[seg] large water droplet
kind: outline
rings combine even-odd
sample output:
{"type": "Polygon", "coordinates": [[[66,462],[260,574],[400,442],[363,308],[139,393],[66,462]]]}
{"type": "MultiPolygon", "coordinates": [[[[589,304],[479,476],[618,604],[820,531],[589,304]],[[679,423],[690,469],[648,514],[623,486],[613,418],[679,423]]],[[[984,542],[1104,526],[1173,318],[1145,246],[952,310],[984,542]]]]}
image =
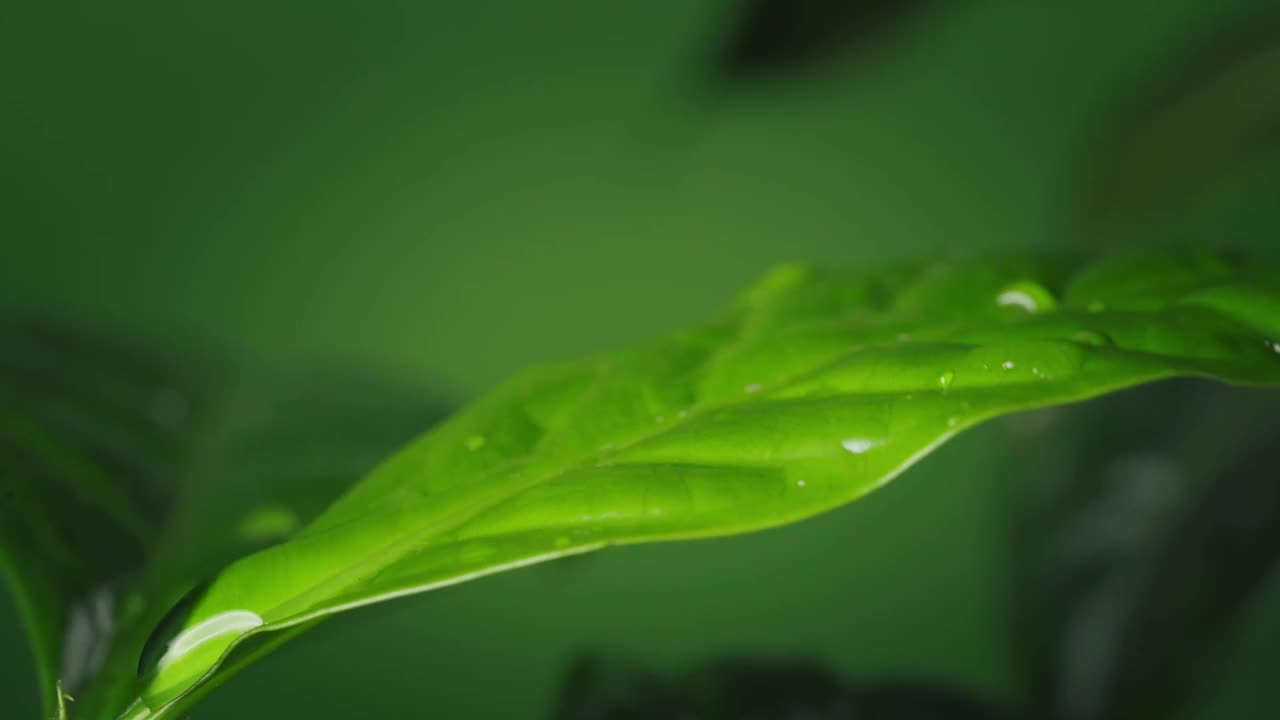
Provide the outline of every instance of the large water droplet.
{"type": "Polygon", "coordinates": [[[1046,311],[1054,309],[1058,303],[1051,292],[1039,284],[1031,281],[1021,281],[1009,285],[1000,291],[997,295],[996,301],[999,306],[1018,307],[1030,313],[1046,311]]]}
{"type": "Polygon", "coordinates": [[[257,613],[247,610],[239,609],[223,612],[210,617],[184,630],[170,642],[167,649],[156,663],[156,668],[162,670],[167,666],[181,659],[207,642],[229,635],[238,636],[263,625],[263,620],[257,613]]]}
{"type": "Polygon", "coordinates": [[[171,643],[207,590],[209,584],[205,583],[190,589],[160,620],[144,644],[139,660],[137,670],[139,676],[145,676],[156,667],[160,659],[167,651],[171,643]]]}

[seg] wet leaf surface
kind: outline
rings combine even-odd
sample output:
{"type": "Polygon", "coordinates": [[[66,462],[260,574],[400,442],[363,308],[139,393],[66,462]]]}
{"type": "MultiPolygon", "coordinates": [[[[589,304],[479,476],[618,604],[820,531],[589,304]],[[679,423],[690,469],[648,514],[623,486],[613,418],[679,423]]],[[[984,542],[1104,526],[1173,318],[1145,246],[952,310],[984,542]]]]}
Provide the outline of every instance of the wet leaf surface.
{"type": "MultiPolygon", "coordinates": [[[[719,318],[638,348],[530,370],[395,452],[333,502],[306,493],[304,507],[291,505],[290,478],[330,477],[330,493],[378,454],[353,451],[387,439],[373,411],[321,411],[304,403],[333,393],[270,394],[239,386],[206,395],[179,385],[198,430],[176,443],[136,408],[155,408],[154,388],[131,401],[132,415],[106,415],[102,435],[139,445],[138,438],[115,438],[116,429],[137,427],[168,439],[169,463],[116,491],[111,469],[150,455],[81,450],[97,438],[47,418],[48,395],[11,370],[4,389],[12,396],[4,487],[13,489],[4,547],[31,607],[70,608],[70,615],[34,614],[46,680],[58,676],[63,636],[88,619],[91,658],[102,596],[121,608],[103,673],[89,690],[93,718],[125,708],[124,718],[174,717],[211,686],[210,676],[229,655],[242,666],[246,639],[259,648],[328,615],[522,566],[620,544],[720,536],[789,524],[848,503],[888,482],[955,434],[997,416],[1090,398],[1141,383],[1185,375],[1243,384],[1280,384],[1280,279],[1275,268],[1210,254],[1188,253],[941,263],[872,270],[782,267],[748,290],[719,318]],[[72,520],[31,520],[56,514],[67,493],[40,494],[45,476],[74,484],[72,520]],[[126,551],[77,576],[85,556],[106,546],[95,527],[126,551]],[[146,571],[130,581],[144,601],[110,588],[143,557],[146,571]],[[207,580],[196,601],[160,622],[184,595],[207,580]],[[279,498],[248,496],[279,483],[279,498]],[[29,553],[34,533],[55,530],[29,553]],[[165,491],[161,479],[177,477],[179,491],[165,491]],[[152,516],[182,519],[158,527],[152,516]]],[[[19,334],[14,357],[37,357],[42,345],[19,334]]],[[[75,408],[98,395],[79,391],[61,404],[75,408]]],[[[429,425],[414,413],[389,416],[429,425]]],[[[59,389],[60,370],[46,386],[59,389]]]]}

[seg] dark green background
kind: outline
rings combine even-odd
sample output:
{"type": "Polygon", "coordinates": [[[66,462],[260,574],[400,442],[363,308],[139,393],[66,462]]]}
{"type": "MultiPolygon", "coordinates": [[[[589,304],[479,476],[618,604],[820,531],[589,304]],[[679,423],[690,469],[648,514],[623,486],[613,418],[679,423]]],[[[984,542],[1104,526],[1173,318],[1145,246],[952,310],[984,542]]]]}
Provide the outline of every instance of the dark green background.
{"type": "MultiPolygon", "coordinates": [[[[704,68],[735,4],[726,0],[475,2],[18,2],[0,5],[0,296],[8,303],[84,317],[149,336],[201,342],[266,357],[338,357],[372,364],[460,404],[529,363],[630,342],[705,316],[766,267],[788,259],[869,263],[892,259],[1090,246],[1073,228],[1095,143],[1123,102],[1227,21],[1273,5],[1268,2],[943,3],[888,50],[807,77],[708,94],[704,68]]],[[[338,618],[227,685],[196,717],[539,717],[547,708],[565,663],[579,651],[603,650],[674,666],[726,653],[815,655],[854,675],[939,678],[1006,697],[1015,693],[1004,606],[1005,548],[1001,429],[995,426],[959,439],[869,500],[795,527],[735,539],[623,549],[497,577],[338,618]]],[[[1274,583],[1202,715],[1239,718],[1280,699],[1258,655],[1280,640],[1280,583],[1274,583]]],[[[8,597],[0,595],[0,704],[4,717],[36,717],[35,680],[8,597]]],[[[1268,247],[1256,225],[1216,225],[1211,241],[1268,247]]]]}

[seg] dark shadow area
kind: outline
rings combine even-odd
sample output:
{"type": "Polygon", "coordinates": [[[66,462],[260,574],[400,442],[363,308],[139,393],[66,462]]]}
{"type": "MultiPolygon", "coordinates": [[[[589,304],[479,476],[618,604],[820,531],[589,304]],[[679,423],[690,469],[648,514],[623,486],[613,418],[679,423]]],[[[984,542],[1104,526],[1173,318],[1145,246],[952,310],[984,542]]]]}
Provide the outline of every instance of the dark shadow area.
{"type": "Polygon", "coordinates": [[[907,40],[913,25],[936,6],[935,0],[741,0],[738,15],[715,61],[714,77],[731,84],[768,79],[796,79],[819,70],[825,65],[846,62],[865,62],[907,40]]]}

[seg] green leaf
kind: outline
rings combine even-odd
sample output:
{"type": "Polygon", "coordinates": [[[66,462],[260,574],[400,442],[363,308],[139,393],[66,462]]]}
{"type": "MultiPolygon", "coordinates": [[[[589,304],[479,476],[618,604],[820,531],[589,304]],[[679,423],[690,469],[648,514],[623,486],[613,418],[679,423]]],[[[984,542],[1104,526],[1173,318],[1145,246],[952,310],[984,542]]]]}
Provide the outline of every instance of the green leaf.
{"type": "Polygon", "coordinates": [[[154,718],[180,711],[210,672],[244,639],[309,623],[329,614],[607,545],[718,536],[783,525],[835,508],[883,485],[954,434],[1001,414],[1084,399],[1139,383],[1186,374],[1248,384],[1280,384],[1280,277],[1274,268],[1246,266],[1214,255],[1119,256],[1086,263],[1071,259],[925,265],[867,272],[784,267],[754,286],[721,318],[644,347],[526,372],[389,458],[290,540],[240,559],[218,573],[170,644],[126,717],[154,718]]]}
{"type": "Polygon", "coordinates": [[[51,324],[16,318],[0,318],[0,564],[11,581],[35,652],[47,715],[62,714],[68,694],[76,700],[64,710],[76,718],[113,717],[144,688],[137,672],[149,639],[172,606],[228,563],[293,535],[363,473],[438,416],[418,394],[345,378],[233,367],[175,352],[111,341],[51,324]]]}
{"type": "Polygon", "coordinates": [[[1021,467],[1037,467],[1036,475],[1019,486],[1020,511],[1012,546],[1016,559],[1014,613],[1023,669],[1043,716],[1091,720],[1172,717],[1195,700],[1203,681],[1216,675],[1215,662],[1234,632],[1236,621],[1262,587],[1280,559],[1280,490],[1275,471],[1280,459],[1274,436],[1280,401],[1276,392],[1254,393],[1192,381],[1157,384],[1092,403],[1055,417],[1039,436],[1022,434],[1017,445],[1021,467]]]}

